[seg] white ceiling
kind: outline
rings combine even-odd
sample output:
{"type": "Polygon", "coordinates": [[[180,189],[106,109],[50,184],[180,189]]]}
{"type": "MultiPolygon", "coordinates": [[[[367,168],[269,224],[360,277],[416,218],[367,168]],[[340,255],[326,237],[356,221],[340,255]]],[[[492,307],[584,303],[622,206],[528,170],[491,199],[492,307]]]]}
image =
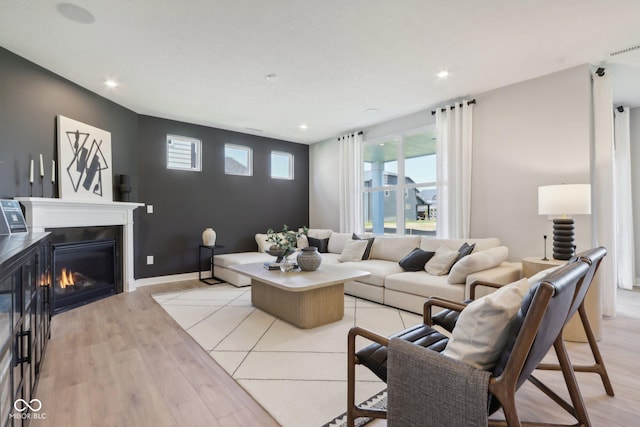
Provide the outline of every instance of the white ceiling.
{"type": "Polygon", "coordinates": [[[357,129],[432,107],[450,99],[482,92],[585,63],[619,62],[625,65],[614,68],[614,96],[633,106],[640,106],[640,50],[612,57],[609,53],[640,44],[640,0],[458,0],[454,1],[410,0],[71,0],[94,15],[94,23],[78,23],[61,15],[56,1],[0,0],[0,45],[84,87],[138,113],[309,144],[357,129]],[[111,77],[121,84],[113,90],[105,87],[103,82],[111,77]],[[445,68],[452,74],[446,79],[439,79],[435,74],[445,68]],[[278,74],[278,81],[266,81],[267,74],[278,74]],[[308,124],[307,131],[297,128],[303,122],[308,124]],[[373,107],[379,113],[364,113],[373,107]]]}

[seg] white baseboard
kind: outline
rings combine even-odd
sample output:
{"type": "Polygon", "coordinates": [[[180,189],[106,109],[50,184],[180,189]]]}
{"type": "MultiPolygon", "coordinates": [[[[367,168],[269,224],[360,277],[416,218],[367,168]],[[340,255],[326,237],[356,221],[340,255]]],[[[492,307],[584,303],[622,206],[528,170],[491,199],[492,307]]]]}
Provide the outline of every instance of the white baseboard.
{"type": "Polygon", "coordinates": [[[191,273],[187,273],[171,275],[151,277],[147,278],[137,279],[132,283],[134,285],[129,287],[129,291],[133,291],[142,286],[146,286],[167,283],[179,281],[194,280],[198,280],[198,272],[191,273]]]}

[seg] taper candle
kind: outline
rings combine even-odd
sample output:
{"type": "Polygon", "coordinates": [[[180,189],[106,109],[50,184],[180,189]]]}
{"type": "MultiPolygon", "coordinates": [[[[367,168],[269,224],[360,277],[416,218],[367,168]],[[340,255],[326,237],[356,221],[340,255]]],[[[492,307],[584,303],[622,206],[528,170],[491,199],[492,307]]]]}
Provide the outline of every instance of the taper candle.
{"type": "Polygon", "coordinates": [[[33,183],[34,179],[34,172],[33,167],[34,169],[34,164],[33,159],[31,159],[30,164],[30,173],[29,177],[30,183],[33,183]]]}
{"type": "Polygon", "coordinates": [[[51,182],[54,183],[55,181],[55,160],[52,160],[52,165],[51,182]]]}
{"type": "Polygon", "coordinates": [[[40,176],[43,177],[44,177],[44,171],[43,158],[41,153],[39,158],[40,160],[40,176]]]}

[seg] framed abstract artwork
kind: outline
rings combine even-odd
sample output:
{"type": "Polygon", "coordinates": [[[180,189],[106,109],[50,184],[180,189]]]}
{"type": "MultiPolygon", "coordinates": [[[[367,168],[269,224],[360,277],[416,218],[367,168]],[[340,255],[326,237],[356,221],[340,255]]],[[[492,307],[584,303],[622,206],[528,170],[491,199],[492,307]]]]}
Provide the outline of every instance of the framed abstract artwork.
{"type": "Polygon", "coordinates": [[[57,116],[58,142],[58,184],[60,198],[78,200],[113,201],[112,186],[111,143],[111,133],[63,116],[57,116]]]}

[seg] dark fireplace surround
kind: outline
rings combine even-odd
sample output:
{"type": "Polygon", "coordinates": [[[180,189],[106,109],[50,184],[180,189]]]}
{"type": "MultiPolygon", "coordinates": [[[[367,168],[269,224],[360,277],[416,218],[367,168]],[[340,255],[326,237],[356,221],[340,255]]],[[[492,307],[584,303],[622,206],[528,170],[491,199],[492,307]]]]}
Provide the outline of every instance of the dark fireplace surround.
{"type": "Polygon", "coordinates": [[[46,229],[51,232],[53,299],[51,306],[53,315],[122,292],[123,288],[122,267],[123,263],[122,238],[122,226],[89,226],[46,229]]]}

